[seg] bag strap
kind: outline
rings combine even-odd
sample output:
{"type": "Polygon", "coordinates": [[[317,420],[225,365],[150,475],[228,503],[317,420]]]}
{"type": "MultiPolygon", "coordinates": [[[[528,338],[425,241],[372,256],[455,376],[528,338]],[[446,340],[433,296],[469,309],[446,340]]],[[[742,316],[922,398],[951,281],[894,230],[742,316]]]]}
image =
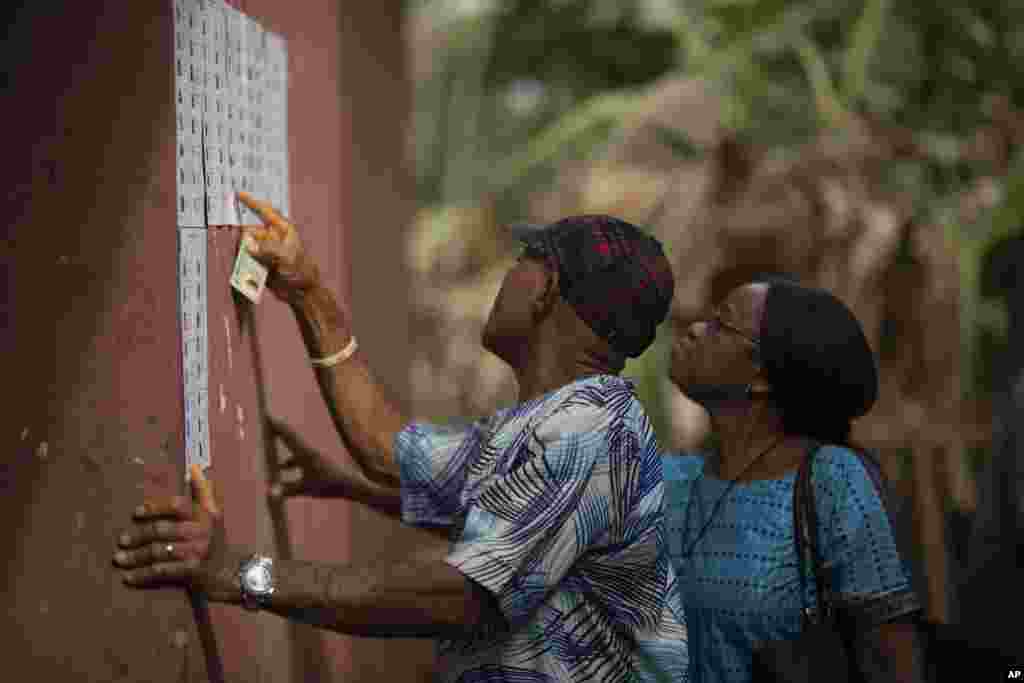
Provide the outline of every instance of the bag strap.
{"type": "Polygon", "coordinates": [[[810,620],[810,611],[806,603],[807,585],[805,572],[806,546],[809,542],[806,526],[804,522],[803,498],[802,491],[807,461],[817,448],[817,444],[813,444],[810,450],[800,464],[794,481],[793,494],[793,520],[794,542],[797,564],[797,570],[800,586],[800,602],[802,621],[805,627],[810,620]]]}
{"type": "Polygon", "coordinates": [[[834,617],[831,585],[821,559],[819,551],[818,517],[814,495],[812,478],[814,457],[823,444],[819,442],[812,442],[807,455],[800,464],[794,485],[794,539],[796,550],[800,583],[802,614],[805,622],[821,623],[834,617]],[[805,558],[810,554],[812,571],[816,585],[817,613],[813,621],[804,601],[806,595],[805,558]]]}
{"type": "MultiPolygon", "coordinates": [[[[805,552],[809,552],[817,589],[818,623],[823,616],[830,619],[834,618],[834,594],[820,555],[818,516],[814,495],[812,475],[815,455],[824,444],[816,441],[811,444],[807,455],[800,465],[794,487],[794,533],[801,586],[801,602],[803,606],[806,589],[804,574],[805,552]]],[[[894,531],[896,526],[891,517],[892,505],[891,492],[879,461],[873,454],[853,448],[853,452],[861,462],[881,501],[884,510],[894,531]]],[[[809,617],[806,608],[803,616],[809,617]]]]}

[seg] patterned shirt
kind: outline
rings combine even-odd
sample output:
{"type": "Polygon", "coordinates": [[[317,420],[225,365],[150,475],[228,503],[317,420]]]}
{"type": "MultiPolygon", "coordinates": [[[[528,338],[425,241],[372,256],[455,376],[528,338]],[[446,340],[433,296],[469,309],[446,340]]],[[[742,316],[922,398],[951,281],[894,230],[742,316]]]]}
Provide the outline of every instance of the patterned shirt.
{"type": "MultiPolygon", "coordinates": [[[[749,683],[753,650],[768,640],[796,639],[801,629],[799,580],[793,531],[793,491],[795,472],[779,479],[736,483],[723,501],[701,539],[697,537],[729,483],[703,471],[705,459],[692,455],[669,455],[664,458],[666,532],[668,545],[678,577],[692,655],[690,677],[697,683],[749,683]]],[[[812,478],[818,517],[820,551],[836,595],[836,606],[855,618],[856,629],[866,628],[917,611],[920,607],[910,584],[910,576],[898,553],[892,527],[874,484],[856,454],[840,446],[823,446],[815,456],[812,478]]],[[[807,565],[805,606],[816,606],[816,589],[807,565]]]]}
{"type": "Polygon", "coordinates": [[[402,520],[411,525],[451,527],[452,548],[446,561],[493,594],[510,628],[499,633],[482,631],[471,638],[438,642],[438,677],[444,681],[475,682],[622,681],[686,681],[687,644],[672,566],[664,549],[661,458],[651,428],[628,380],[606,374],[580,379],[552,392],[460,428],[411,423],[396,436],[396,454],[401,467],[402,520]]]}

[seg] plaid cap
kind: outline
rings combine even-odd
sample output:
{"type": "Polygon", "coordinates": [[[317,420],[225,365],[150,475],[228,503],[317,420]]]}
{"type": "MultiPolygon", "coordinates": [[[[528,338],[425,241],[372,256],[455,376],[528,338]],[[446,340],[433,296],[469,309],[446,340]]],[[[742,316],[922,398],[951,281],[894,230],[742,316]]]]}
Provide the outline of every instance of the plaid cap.
{"type": "Polygon", "coordinates": [[[638,357],[654,340],[657,326],[666,318],[674,290],[674,277],[660,242],[626,221],[607,215],[582,215],[569,217],[546,226],[519,223],[509,227],[509,232],[529,249],[544,257],[559,274],[560,293],[585,323],[615,349],[631,357],[638,357]]]}

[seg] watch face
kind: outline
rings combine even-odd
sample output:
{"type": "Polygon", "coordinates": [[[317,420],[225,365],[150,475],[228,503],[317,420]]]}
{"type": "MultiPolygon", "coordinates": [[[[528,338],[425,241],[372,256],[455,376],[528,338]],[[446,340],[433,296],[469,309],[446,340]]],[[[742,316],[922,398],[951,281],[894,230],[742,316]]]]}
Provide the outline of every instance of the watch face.
{"type": "Polygon", "coordinates": [[[249,569],[245,574],[245,578],[248,589],[255,592],[266,592],[271,586],[271,579],[269,570],[265,567],[257,566],[249,569]]]}

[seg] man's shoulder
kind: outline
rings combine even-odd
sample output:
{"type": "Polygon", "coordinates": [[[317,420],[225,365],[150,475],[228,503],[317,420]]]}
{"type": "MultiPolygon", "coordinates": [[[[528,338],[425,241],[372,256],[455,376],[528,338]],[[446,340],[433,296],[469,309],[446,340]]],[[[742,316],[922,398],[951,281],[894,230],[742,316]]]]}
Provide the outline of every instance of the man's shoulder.
{"type": "Polygon", "coordinates": [[[644,415],[642,406],[636,396],[633,384],[627,379],[612,375],[598,375],[574,382],[549,395],[541,412],[536,431],[540,440],[555,440],[569,434],[587,435],[594,438],[611,430],[623,430],[638,431],[644,415]]]}

